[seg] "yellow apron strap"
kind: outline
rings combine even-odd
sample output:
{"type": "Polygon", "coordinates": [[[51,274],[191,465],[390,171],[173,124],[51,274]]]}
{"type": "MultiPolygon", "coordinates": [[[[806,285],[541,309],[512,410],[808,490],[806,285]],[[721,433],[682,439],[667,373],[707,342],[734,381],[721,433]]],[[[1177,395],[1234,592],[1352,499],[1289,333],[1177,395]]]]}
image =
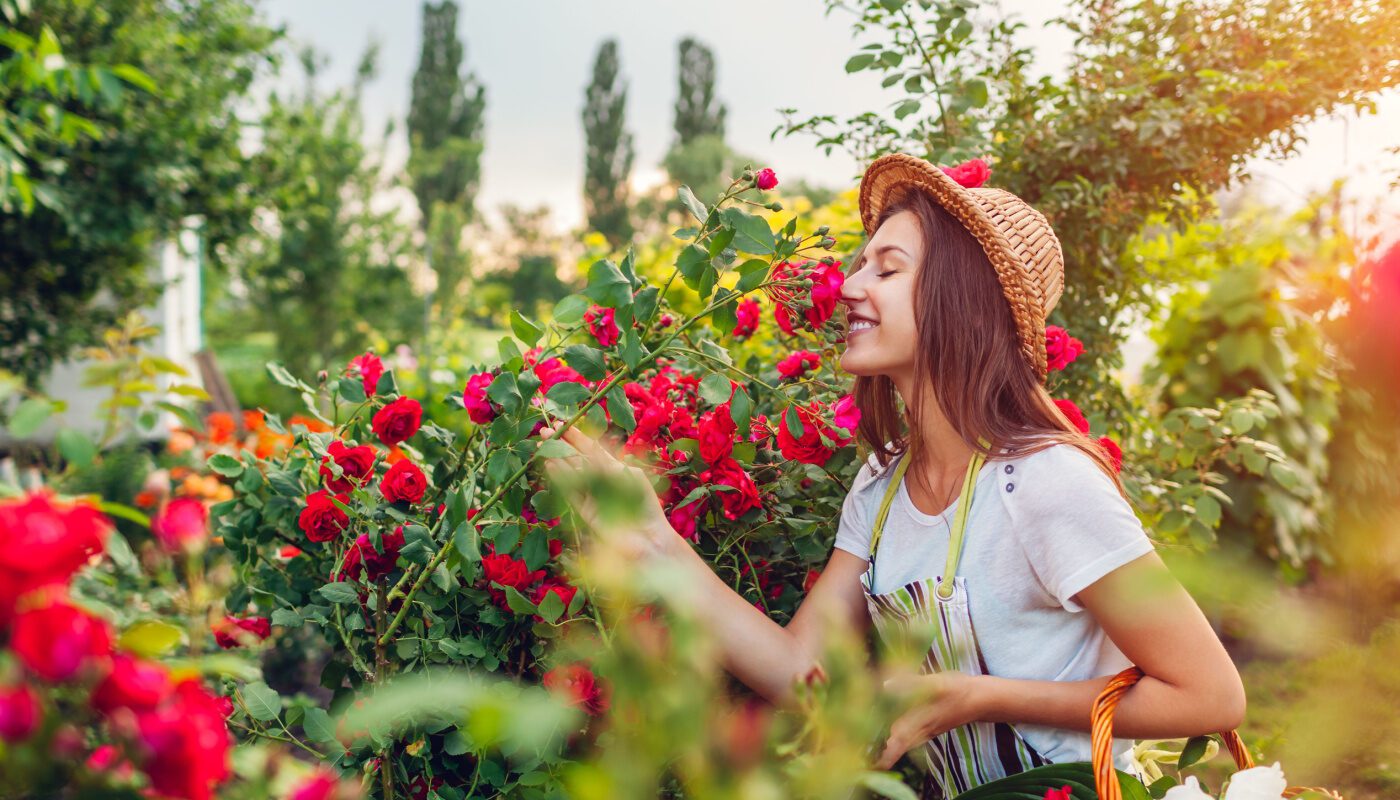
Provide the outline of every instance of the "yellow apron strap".
{"type": "MultiPolygon", "coordinates": [[[[976,452],[970,460],[960,495],[959,503],[950,538],[947,562],[937,589],[938,594],[945,600],[951,598],[953,591],[953,583],[960,558],[967,516],[970,507],[977,476],[985,460],[984,454],[976,452]]],[[[874,587],[874,566],[877,547],[893,500],[905,473],[912,460],[910,452],[906,450],[901,456],[881,501],[874,524],[869,551],[870,571],[870,588],[874,587]]]]}

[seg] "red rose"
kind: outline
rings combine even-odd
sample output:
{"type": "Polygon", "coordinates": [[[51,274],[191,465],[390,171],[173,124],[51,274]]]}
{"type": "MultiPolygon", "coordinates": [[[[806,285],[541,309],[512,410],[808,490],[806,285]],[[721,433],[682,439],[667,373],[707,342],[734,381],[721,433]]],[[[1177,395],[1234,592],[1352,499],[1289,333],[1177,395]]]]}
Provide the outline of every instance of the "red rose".
{"type": "Polygon", "coordinates": [[[405,397],[399,397],[379,410],[372,419],[372,429],[385,445],[392,446],[411,438],[420,428],[422,416],[422,407],[416,399],[405,397]]]}
{"type": "Polygon", "coordinates": [[[371,352],[367,352],[350,360],[347,369],[347,374],[353,376],[358,374],[361,378],[364,391],[367,397],[375,394],[378,382],[384,371],[383,363],[378,356],[371,352]]]}
{"type": "Polygon", "coordinates": [[[88,661],[108,655],[111,648],[111,634],[106,622],[64,601],[57,601],[37,609],[24,612],[15,617],[9,647],[29,671],[40,677],[53,682],[66,680],[76,674],[88,661]]]}
{"type": "Polygon", "coordinates": [[[778,185],[778,179],[774,171],[770,168],[763,168],[756,173],[755,180],[758,189],[765,191],[771,190],[778,185]]]}
{"type": "Polygon", "coordinates": [[[731,416],[729,403],[725,403],[702,416],[699,426],[699,453],[705,462],[714,464],[729,457],[733,450],[735,433],[737,428],[731,416]]]}
{"type": "Polygon", "coordinates": [[[542,395],[546,395],[553,386],[563,382],[574,382],[586,386],[592,385],[581,374],[566,365],[558,358],[552,357],[533,365],[533,370],[536,376],[542,382],[538,392],[542,395]]]}
{"type": "Polygon", "coordinates": [[[725,517],[734,521],[751,509],[761,508],[761,502],[757,488],[752,479],[739,463],[731,458],[726,458],[699,475],[702,483],[731,487],[737,491],[716,492],[720,499],[725,517]]]}
{"type": "Polygon", "coordinates": [[[1091,426],[1081,411],[1073,401],[1066,399],[1055,399],[1054,403],[1059,410],[1069,421],[1069,422],[1083,434],[1088,434],[1091,426]]]}
{"type": "Polygon", "coordinates": [[[292,559],[302,554],[304,552],[299,548],[292,545],[283,545],[278,552],[279,557],[286,559],[292,559]]]}
{"type": "Polygon", "coordinates": [[[1111,438],[1105,436],[1098,439],[1098,443],[1107,455],[1115,473],[1120,473],[1123,462],[1123,452],[1117,443],[1111,438]]]}
{"type": "Polygon", "coordinates": [[[736,308],[737,322],[733,334],[736,339],[742,340],[748,338],[756,331],[761,315],[761,307],[757,300],[750,298],[741,301],[736,308]]]}
{"type": "Polygon", "coordinates": [[[768,426],[768,421],[766,415],[756,414],[751,417],[749,437],[749,441],[761,446],[766,445],[771,436],[771,431],[768,426]]]}
{"type": "Polygon", "coordinates": [[[90,504],[57,502],[51,492],[41,489],[20,497],[0,502],[0,628],[7,624],[19,597],[44,586],[62,584],[94,555],[102,552],[105,540],[111,529],[109,520],[90,504]]]}
{"type": "Polygon", "coordinates": [[[471,420],[475,423],[481,425],[487,424],[494,420],[498,412],[498,408],[489,398],[487,390],[496,377],[494,373],[488,372],[473,374],[467,381],[463,394],[463,403],[471,420]]]}
{"type": "Polygon", "coordinates": [[[37,696],[31,687],[21,684],[9,687],[0,687],[0,740],[10,743],[19,743],[29,738],[37,728],[42,718],[42,710],[37,696]]]}
{"type": "Polygon", "coordinates": [[[810,592],[820,577],[821,571],[810,567],[804,578],[802,587],[804,592],[810,592]]]}
{"type": "Polygon", "coordinates": [[[780,451],[787,459],[823,466],[833,454],[835,447],[844,446],[850,443],[851,438],[842,436],[823,421],[820,416],[820,406],[816,401],[812,401],[806,406],[794,406],[803,429],[801,437],[794,437],[789,430],[785,416],[777,422],[777,437],[780,451]],[[829,440],[830,445],[822,441],[823,435],[829,440]]]}
{"type": "Polygon", "coordinates": [[[609,703],[607,692],[588,667],[580,662],[553,668],[542,677],[544,686],[554,692],[562,695],[570,704],[583,709],[591,716],[598,716],[608,709],[609,703]]]}
{"type": "Polygon", "coordinates": [[[493,554],[483,556],[482,563],[483,575],[488,582],[488,590],[498,606],[505,609],[509,608],[505,593],[489,584],[497,584],[502,587],[511,587],[524,594],[529,586],[544,577],[545,572],[541,570],[530,571],[524,561],[505,554],[493,554]]]}
{"type": "Polygon", "coordinates": [[[369,445],[350,447],[340,440],[331,441],[327,449],[328,455],[322,458],[320,473],[330,491],[341,493],[348,492],[361,485],[372,475],[375,458],[375,449],[369,445]],[[335,477],[329,464],[332,461],[341,468],[342,473],[341,477],[335,477]]]}
{"type": "Polygon", "coordinates": [[[1047,361],[1047,370],[1052,371],[1062,370],[1076,359],[1084,350],[1082,342],[1071,336],[1060,326],[1048,325],[1045,330],[1047,361]]]}
{"type": "MultiPolygon", "coordinates": [[[[348,515],[331,501],[332,494],[325,490],[320,490],[307,497],[307,505],[300,513],[298,521],[301,528],[311,541],[322,542],[329,541],[337,537],[349,524],[348,515]]],[[[348,504],[349,499],[344,493],[333,496],[343,504],[348,504]]]]}
{"type": "Polygon", "coordinates": [[[812,351],[800,350],[777,362],[777,368],[781,376],[786,379],[798,378],[807,371],[819,368],[820,364],[820,356],[812,351]]]}
{"type": "Polygon", "coordinates": [[[380,483],[380,491],[386,501],[416,503],[422,500],[427,488],[427,480],[421,469],[410,460],[405,459],[391,466],[380,483]]]}
{"type": "Polygon", "coordinates": [[[229,763],[230,739],[218,698],[206,691],[197,681],[190,679],[177,684],[171,697],[155,710],[137,714],[138,743],[145,756],[141,763],[142,769],[150,779],[152,788],[159,794],[191,800],[211,800],[216,787],[230,775],[229,763]]]}
{"type": "Polygon", "coordinates": [[[337,580],[348,580],[358,578],[363,574],[368,581],[377,581],[392,572],[395,567],[399,553],[405,544],[405,536],[401,524],[392,532],[381,536],[381,543],[382,552],[375,550],[368,534],[361,534],[347,552],[341,571],[336,577],[337,580]]]}
{"type": "Polygon", "coordinates": [[[584,320],[590,332],[602,347],[610,347],[618,342],[620,335],[620,330],[615,321],[615,310],[594,305],[587,310],[584,315],[584,320]]]}
{"type": "Polygon", "coordinates": [[[1048,789],[1045,794],[1043,800],[1074,800],[1071,796],[1072,787],[1066,785],[1058,789],[1048,789]]]}
{"type": "Polygon", "coordinates": [[[288,796],[288,800],[336,800],[339,782],[335,776],[324,770],[318,770],[317,772],[296,784],[288,796]]]}
{"type": "Polygon", "coordinates": [[[260,642],[268,638],[271,633],[270,621],[264,617],[240,618],[226,615],[223,621],[214,624],[212,628],[217,644],[224,649],[231,649],[246,644],[260,642]]]}
{"type": "Polygon", "coordinates": [[[169,552],[192,551],[202,550],[206,542],[208,531],[208,510],[201,500],[190,497],[180,497],[171,501],[151,522],[151,529],[163,547],[169,552]]]}
{"type": "Polygon", "coordinates": [[[662,313],[658,320],[658,326],[663,329],[669,327],[673,324],[674,320],[673,316],[669,313],[662,313]]]}
{"type": "Polygon", "coordinates": [[[682,506],[675,506],[666,511],[668,521],[681,537],[693,542],[698,541],[698,522],[705,510],[705,499],[701,498],[682,506]]]}
{"type": "Polygon", "coordinates": [[[985,161],[980,158],[975,158],[953,167],[941,167],[942,171],[948,175],[956,182],[966,188],[979,188],[989,179],[991,172],[985,161]]]}
{"type": "Polygon", "coordinates": [[[776,281],[799,281],[810,280],[812,284],[810,291],[794,286],[770,286],[767,290],[777,302],[774,309],[775,319],[781,329],[790,335],[795,334],[800,319],[804,319],[814,329],[820,329],[832,315],[838,303],[845,275],[840,270],[841,262],[835,261],[829,265],[809,261],[799,267],[785,261],[779,263],[773,270],[771,278],[776,281]]]}
{"type": "Polygon", "coordinates": [[[93,692],[91,699],[92,706],[103,714],[110,714],[118,708],[130,708],[136,710],[147,710],[156,708],[173,690],[167,669],[159,663],[145,661],[123,654],[113,656],[110,670],[93,692]]]}

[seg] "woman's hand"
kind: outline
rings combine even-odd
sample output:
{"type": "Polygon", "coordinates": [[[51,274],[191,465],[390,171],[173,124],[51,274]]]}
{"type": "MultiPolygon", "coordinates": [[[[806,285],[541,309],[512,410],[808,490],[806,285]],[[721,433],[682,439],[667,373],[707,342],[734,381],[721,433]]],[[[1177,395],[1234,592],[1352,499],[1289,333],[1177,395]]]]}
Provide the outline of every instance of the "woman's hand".
{"type": "Polygon", "coordinates": [[[875,763],[877,769],[890,770],[901,756],[935,736],[978,719],[979,715],[975,692],[977,677],[953,670],[931,674],[901,675],[886,680],[884,686],[887,691],[915,704],[893,723],[881,754],[875,763]]]}
{"type": "MultiPolygon", "coordinates": [[[[578,486],[581,480],[591,476],[605,475],[620,480],[643,497],[637,518],[621,529],[614,521],[603,518],[594,499],[585,492],[576,497],[575,511],[594,529],[605,529],[623,539],[621,543],[629,554],[635,556],[666,550],[677,541],[678,537],[665,515],[663,505],[642,468],[623,464],[595,439],[572,427],[565,430],[560,438],[578,451],[579,455],[546,460],[545,468],[550,477],[561,484],[578,486]]],[[[540,438],[551,438],[557,435],[557,426],[546,426],[540,430],[540,438]]]]}

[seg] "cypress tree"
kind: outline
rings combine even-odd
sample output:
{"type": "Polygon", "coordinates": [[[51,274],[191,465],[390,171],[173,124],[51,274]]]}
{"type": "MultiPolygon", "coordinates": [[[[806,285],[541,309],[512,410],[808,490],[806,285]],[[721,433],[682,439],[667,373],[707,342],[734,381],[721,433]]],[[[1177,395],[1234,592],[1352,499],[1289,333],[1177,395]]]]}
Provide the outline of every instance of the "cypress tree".
{"type": "Polygon", "coordinates": [[[693,38],[687,37],[679,43],[679,93],[675,108],[675,129],[679,145],[687,145],[697,138],[706,135],[724,136],[726,108],[721,104],[716,104],[714,96],[715,62],[713,51],[693,38]]]}
{"type": "Polygon", "coordinates": [[[635,156],[633,138],[624,128],[627,87],[620,82],[617,41],[609,39],[600,46],[594,64],[592,81],[586,90],[586,102],[582,113],[586,139],[584,198],[589,227],[604,235],[615,249],[629,239],[633,231],[630,219],[628,179],[635,156]]]}

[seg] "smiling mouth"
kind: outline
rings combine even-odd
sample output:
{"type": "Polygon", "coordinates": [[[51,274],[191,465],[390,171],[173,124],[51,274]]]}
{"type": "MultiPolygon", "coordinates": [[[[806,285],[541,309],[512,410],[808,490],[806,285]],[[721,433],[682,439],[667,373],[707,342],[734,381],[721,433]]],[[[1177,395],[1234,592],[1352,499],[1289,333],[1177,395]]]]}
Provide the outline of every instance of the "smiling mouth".
{"type": "Polygon", "coordinates": [[[878,323],[862,319],[852,322],[848,325],[847,334],[848,337],[853,336],[858,333],[874,329],[878,327],[878,323]]]}

